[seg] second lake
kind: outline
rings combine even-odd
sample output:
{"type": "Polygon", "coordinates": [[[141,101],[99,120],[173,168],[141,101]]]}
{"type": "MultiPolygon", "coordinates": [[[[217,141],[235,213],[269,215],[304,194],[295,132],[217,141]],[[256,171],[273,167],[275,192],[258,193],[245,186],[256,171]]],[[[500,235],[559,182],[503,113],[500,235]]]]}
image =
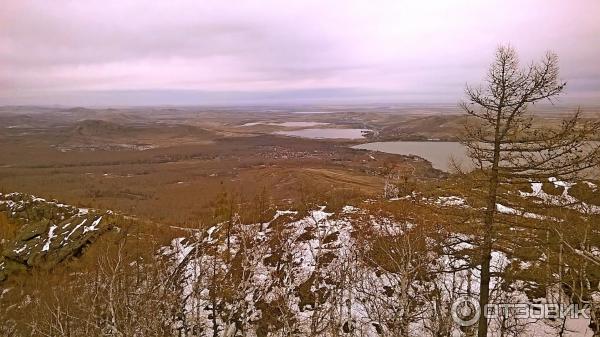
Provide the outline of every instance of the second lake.
{"type": "Polygon", "coordinates": [[[394,141],[392,142],[376,142],[357,145],[352,147],[356,149],[363,149],[382,152],[386,153],[408,155],[415,155],[423,158],[431,162],[434,168],[445,171],[449,171],[451,167],[450,160],[452,158],[464,168],[468,170],[472,165],[470,160],[467,156],[466,150],[463,145],[457,142],[420,141],[394,141]]]}

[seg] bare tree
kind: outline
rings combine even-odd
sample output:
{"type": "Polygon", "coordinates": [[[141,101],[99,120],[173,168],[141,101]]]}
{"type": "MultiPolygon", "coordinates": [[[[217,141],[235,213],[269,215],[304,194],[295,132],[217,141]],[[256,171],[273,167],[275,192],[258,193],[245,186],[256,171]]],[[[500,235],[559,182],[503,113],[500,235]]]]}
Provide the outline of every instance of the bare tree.
{"type": "Polygon", "coordinates": [[[355,287],[358,298],[370,320],[374,323],[380,335],[387,336],[408,336],[412,334],[410,328],[411,324],[422,320],[431,309],[429,294],[431,290],[433,276],[431,270],[435,260],[434,254],[427,254],[425,247],[426,238],[420,230],[410,231],[409,226],[396,224],[395,228],[376,234],[360,243],[361,248],[359,262],[362,274],[355,282],[355,287]]]}
{"type": "MultiPolygon", "coordinates": [[[[600,123],[596,121],[584,121],[579,111],[555,128],[541,126],[534,123],[534,116],[528,113],[529,105],[546,100],[552,102],[565,88],[566,83],[559,80],[558,57],[549,51],[540,62],[531,64],[524,69],[520,67],[516,51],[510,47],[499,47],[496,53],[496,58],[489,70],[485,85],[481,87],[468,86],[466,90],[467,100],[460,105],[468,115],[465,124],[465,134],[462,141],[476,166],[476,172],[471,175],[481,183],[482,197],[485,201],[482,217],[480,303],[482,307],[489,303],[490,285],[490,267],[491,255],[495,239],[495,225],[498,220],[498,202],[508,200],[508,192],[501,186],[532,181],[540,181],[553,177],[559,177],[566,180],[573,179],[584,170],[598,164],[600,155],[599,145],[589,142],[597,131],[600,123]]],[[[482,314],[478,326],[478,337],[487,336],[488,326],[486,318],[482,314]]]]}

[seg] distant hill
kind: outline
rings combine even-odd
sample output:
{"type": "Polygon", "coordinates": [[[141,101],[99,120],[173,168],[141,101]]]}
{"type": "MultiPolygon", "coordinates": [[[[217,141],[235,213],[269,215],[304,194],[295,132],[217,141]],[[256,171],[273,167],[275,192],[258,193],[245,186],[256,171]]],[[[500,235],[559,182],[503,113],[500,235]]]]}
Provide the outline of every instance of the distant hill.
{"type": "Polygon", "coordinates": [[[107,121],[101,120],[84,120],[73,125],[73,131],[75,134],[87,136],[97,136],[122,132],[126,131],[126,127],[119,124],[107,121]]]}

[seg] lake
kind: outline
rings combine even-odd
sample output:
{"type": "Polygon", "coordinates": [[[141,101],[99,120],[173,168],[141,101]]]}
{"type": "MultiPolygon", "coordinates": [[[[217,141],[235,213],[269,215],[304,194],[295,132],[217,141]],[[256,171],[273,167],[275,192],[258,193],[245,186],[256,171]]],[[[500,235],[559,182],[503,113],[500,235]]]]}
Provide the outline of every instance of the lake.
{"type": "Polygon", "coordinates": [[[348,129],[326,128],[320,128],[316,129],[305,129],[285,131],[278,131],[274,134],[297,137],[317,139],[359,139],[364,138],[364,133],[370,131],[366,129],[348,129]]]}
{"type": "Polygon", "coordinates": [[[332,111],[293,111],[290,113],[299,114],[322,114],[335,113],[332,111]]]}
{"type": "Polygon", "coordinates": [[[247,126],[267,125],[271,126],[292,127],[309,127],[316,126],[327,125],[330,123],[314,122],[283,122],[279,123],[267,122],[253,122],[249,123],[246,123],[240,126],[244,127],[247,126]]]}
{"type": "Polygon", "coordinates": [[[465,147],[457,142],[436,142],[414,141],[396,141],[392,142],[378,142],[362,144],[352,147],[356,149],[363,149],[388,153],[407,155],[415,155],[423,158],[431,162],[434,168],[446,171],[450,171],[450,158],[453,158],[465,168],[469,168],[473,165],[467,157],[465,147]]]}

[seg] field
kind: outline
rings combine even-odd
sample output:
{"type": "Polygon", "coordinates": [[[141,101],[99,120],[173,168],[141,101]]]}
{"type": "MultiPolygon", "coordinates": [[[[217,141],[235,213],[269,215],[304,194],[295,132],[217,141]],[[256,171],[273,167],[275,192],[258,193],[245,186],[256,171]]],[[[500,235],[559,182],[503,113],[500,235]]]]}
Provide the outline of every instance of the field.
{"type": "MultiPolygon", "coordinates": [[[[0,109],[0,191],[29,193],[82,206],[111,209],[153,220],[180,225],[199,221],[210,223],[215,199],[221,193],[237,195],[240,203],[247,202],[265,191],[274,204],[293,205],[306,198],[322,202],[335,198],[375,198],[382,194],[385,175],[393,172],[419,179],[441,177],[445,174],[432,169],[428,163],[416,158],[354,150],[348,146],[371,140],[455,140],[460,133],[462,119],[456,108],[443,106],[388,108],[360,106],[356,107],[254,108],[134,108],[110,109],[13,107],[0,109]],[[274,131],[304,128],[273,125],[288,122],[317,122],[328,128],[362,128],[374,131],[361,140],[320,140],[273,135],[274,131]],[[293,111],[319,111],[328,113],[297,113],[293,111]]],[[[542,114],[545,124],[558,121],[556,112],[547,111],[542,114]]]]}
{"type": "Polygon", "coordinates": [[[0,190],[6,192],[19,191],[56,199],[82,206],[116,210],[129,214],[180,225],[185,223],[210,222],[211,208],[219,193],[237,194],[243,203],[266,190],[274,203],[293,203],[307,197],[323,201],[340,195],[363,198],[379,196],[383,188],[382,171],[391,165],[401,170],[410,167],[420,177],[439,176],[425,162],[393,155],[377,154],[375,159],[364,151],[349,150],[352,141],[315,140],[272,135],[273,131],[287,128],[267,125],[239,126],[253,121],[276,122],[283,120],[318,120],[336,127],[369,126],[381,117],[377,113],[367,121],[362,112],[306,115],[297,114],[242,111],[204,111],[165,109],[117,110],[52,109],[12,113],[3,112],[0,116],[4,126],[0,130],[0,190]]]}

